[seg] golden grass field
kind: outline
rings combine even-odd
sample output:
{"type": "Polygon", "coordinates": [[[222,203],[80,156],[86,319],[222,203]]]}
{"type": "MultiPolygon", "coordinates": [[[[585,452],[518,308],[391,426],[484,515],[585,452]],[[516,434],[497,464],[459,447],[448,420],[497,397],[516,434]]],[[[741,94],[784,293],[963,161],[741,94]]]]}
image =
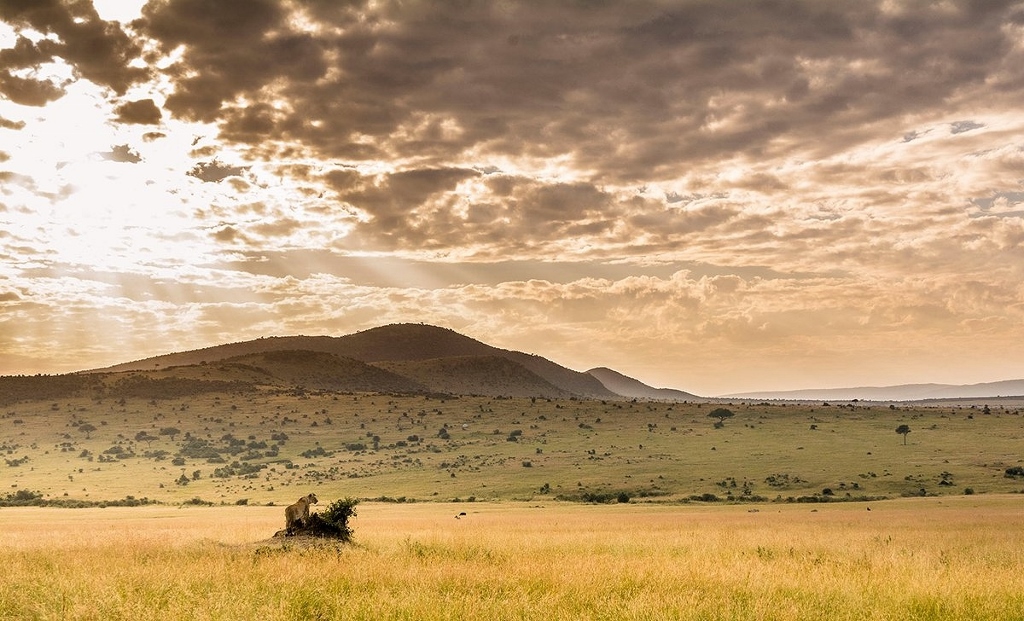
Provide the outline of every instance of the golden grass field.
{"type": "Polygon", "coordinates": [[[0,619],[305,619],[702,619],[963,620],[1024,618],[1024,495],[976,495],[820,505],[586,505],[545,502],[414,503],[361,503],[354,519],[355,543],[306,546],[267,541],[283,522],[282,507],[144,507],[71,510],[33,507],[0,509],[4,533],[0,541],[0,619]]]}

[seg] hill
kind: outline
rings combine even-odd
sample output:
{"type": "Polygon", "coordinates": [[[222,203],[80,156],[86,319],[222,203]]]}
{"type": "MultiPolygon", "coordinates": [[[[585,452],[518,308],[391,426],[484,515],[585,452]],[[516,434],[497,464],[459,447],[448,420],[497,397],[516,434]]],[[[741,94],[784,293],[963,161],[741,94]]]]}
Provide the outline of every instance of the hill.
{"type": "Polygon", "coordinates": [[[672,401],[685,401],[699,400],[703,398],[680,390],[661,388],[654,388],[635,379],[624,375],[614,370],[603,367],[591,369],[586,372],[595,377],[607,388],[613,392],[624,397],[631,398],[672,401]]]}
{"type": "MultiPolygon", "coordinates": [[[[380,363],[406,363],[459,358],[501,358],[525,370],[514,375],[525,382],[522,386],[508,384],[508,368],[501,372],[506,376],[504,385],[508,392],[475,392],[470,394],[554,396],[572,395],[595,398],[618,398],[616,394],[591,375],[566,368],[542,357],[494,347],[448,329],[420,324],[393,324],[339,337],[311,336],[271,337],[183,352],[168,354],[90,371],[86,373],[110,373],[152,371],[178,367],[204,365],[241,357],[284,351],[320,352],[384,368],[380,363]],[[542,387],[540,393],[530,393],[531,387],[542,387]]],[[[464,381],[445,376],[454,369],[464,372],[475,371],[471,365],[439,364],[431,365],[404,365],[416,376],[410,381],[423,387],[449,385],[457,387],[462,383],[479,389],[488,384],[478,375],[464,381]]]]}

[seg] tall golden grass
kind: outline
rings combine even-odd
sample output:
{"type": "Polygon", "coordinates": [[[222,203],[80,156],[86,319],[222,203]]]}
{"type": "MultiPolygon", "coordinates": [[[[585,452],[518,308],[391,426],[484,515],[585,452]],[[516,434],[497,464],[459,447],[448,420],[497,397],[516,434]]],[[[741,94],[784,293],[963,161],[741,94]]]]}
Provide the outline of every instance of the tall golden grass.
{"type": "Polygon", "coordinates": [[[1020,544],[1024,496],[976,496],[813,507],[790,505],[692,507],[633,505],[594,506],[506,503],[422,504],[362,504],[354,521],[355,545],[282,545],[266,539],[284,523],[281,507],[50,509],[0,509],[4,532],[0,544],[0,619],[700,619],[871,619],[1024,619],[1024,548],[1020,544]]]}

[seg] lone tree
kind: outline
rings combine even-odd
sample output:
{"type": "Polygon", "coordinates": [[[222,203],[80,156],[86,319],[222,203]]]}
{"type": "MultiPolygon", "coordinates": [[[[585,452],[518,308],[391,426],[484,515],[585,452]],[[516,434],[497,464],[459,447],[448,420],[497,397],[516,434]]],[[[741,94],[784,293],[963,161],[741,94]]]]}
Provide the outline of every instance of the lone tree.
{"type": "Polygon", "coordinates": [[[905,446],[907,442],[907,436],[911,431],[910,427],[905,424],[901,424],[895,429],[896,433],[901,434],[904,440],[905,446]]]}
{"type": "Polygon", "coordinates": [[[715,418],[719,419],[719,422],[714,426],[719,427],[724,425],[725,419],[733,417],[734,413],[730,410],[725,408],[717,408],[708,414],[708,417],[715,418]]]}
{"type": "Polygon", "coordinates": [[[91,439],[91,433],[97,429],[96,427],[89,423],[84,423],[78,426],[78,430],[86,434],[86,439],[91,439]]]}
{"type": "Polygon", "coordinates": [[[159,429],[159,435],[166,435],[171,436],[172,443],[174,441],[176,436],[182,432],[180,430],[174,427],[167,427],[159,429]]]}

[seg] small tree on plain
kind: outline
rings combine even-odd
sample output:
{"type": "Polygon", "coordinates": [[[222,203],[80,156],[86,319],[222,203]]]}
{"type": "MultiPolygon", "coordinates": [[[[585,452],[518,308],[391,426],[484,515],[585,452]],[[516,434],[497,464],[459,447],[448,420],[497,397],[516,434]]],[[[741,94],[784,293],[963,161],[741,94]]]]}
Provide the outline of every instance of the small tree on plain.
{"type": "Polygon", "coordinates": [[[907,442],[907,436],[911,431],[910,427],[906,424],[902,424],[897,427],[895,431],[903,436],[904,442],[905,446],[907,442]]]}
{"type": "Polygon", "coordinates": [[[720,426],[724,425],[725,420],[734,416],[734,414],[731,410],[724,408],[717,408],[708,414],[708,417],[715,418],[719,419],[719,423],[715,426],[720,426]]]}
{"type": "Polygon", "coordinates": [[[91,432],[96,431],[96,427],[89,423],[86,423],[79,425],[78,430],[86,434],[86,439],[91,439],[91,432]]]}

